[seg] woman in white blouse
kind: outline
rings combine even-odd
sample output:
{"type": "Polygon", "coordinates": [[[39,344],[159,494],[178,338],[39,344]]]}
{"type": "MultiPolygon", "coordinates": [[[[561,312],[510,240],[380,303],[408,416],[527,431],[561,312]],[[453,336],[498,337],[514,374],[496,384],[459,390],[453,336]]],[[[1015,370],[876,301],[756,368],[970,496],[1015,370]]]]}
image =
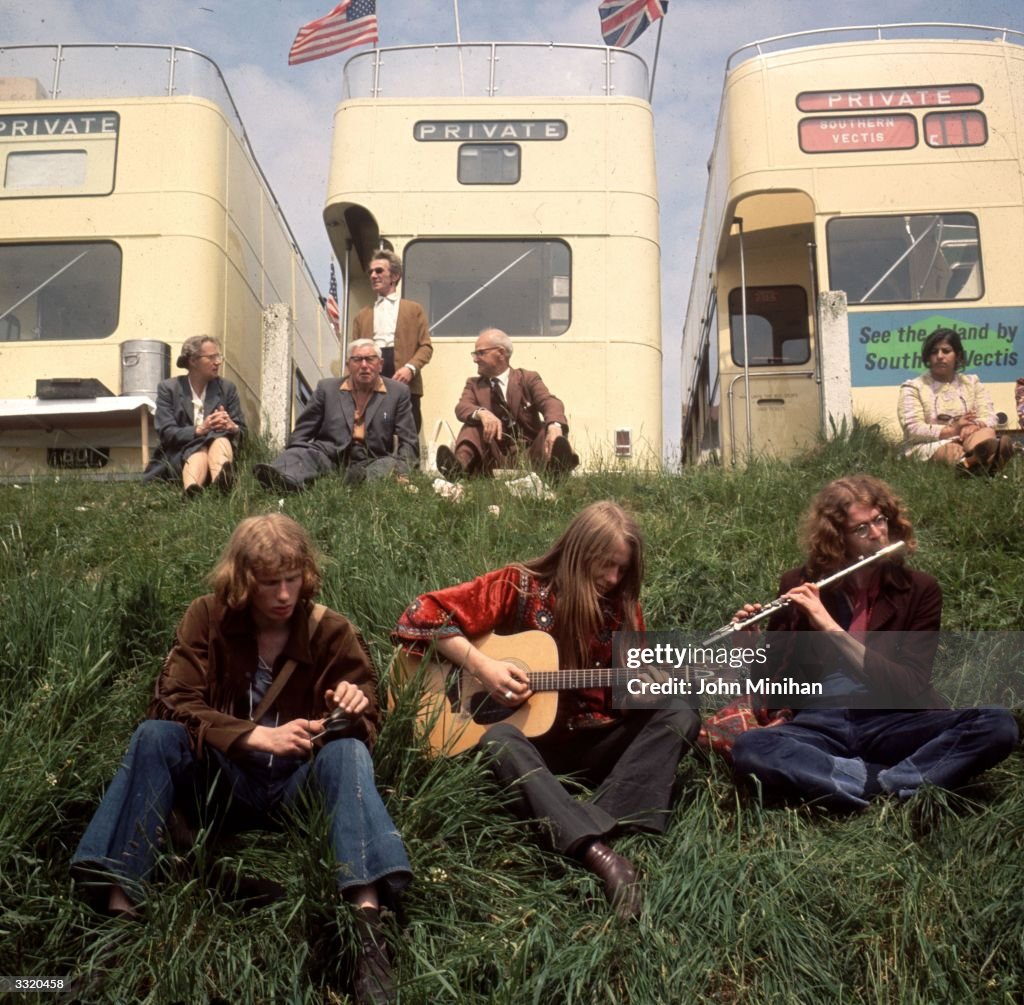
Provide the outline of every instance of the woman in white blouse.
{"type": "Polygon", "coordinates": [[[995,427],[999,424],[991,398],[977,376],[959,372],[965,364],[965,355],[959,335],[950,328],[938,328],[926,339],[920,355],[929,372],[901,384],[897,414],[904,433],[904,456],[935,460],[957,465],[967,471],[999,470],[1012,453],[1012,442],[1006,437],[997,437],[995,427]]]}

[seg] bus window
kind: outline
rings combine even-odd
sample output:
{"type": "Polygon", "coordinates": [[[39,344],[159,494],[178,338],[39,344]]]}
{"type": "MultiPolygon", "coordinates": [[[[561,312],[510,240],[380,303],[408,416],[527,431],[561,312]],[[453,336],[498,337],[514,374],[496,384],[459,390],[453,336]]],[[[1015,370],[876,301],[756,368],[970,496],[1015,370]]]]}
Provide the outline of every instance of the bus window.
{"type": "Polygon", "coordinates": [[[844,217],[830,220],[826,226],[830,288],[847,292],[848,304],[970,300],[979,298],[983,292],[977,217],[967,213],[911,214],[882,217],[844,217]]]}
{"type": "Polygon", "coordinates": [[[517,184],[520,178],[521,166],[521,147],[517,144],[464,144],[459,147],[458,156],[458,181],[462,184],[517,184]]]}
{"type": "Polygon", "coordinates": [[[19,337],[23,340],[99,339],[111,335],[118,325],[122,256],[120,248],[112,242],[87,243],[15,244],[0,245],[0,333],[11,337],[12,327],[2,324],[9,315],[17,316],[20,323],[19,337]]]}
{"type": "Polygon", "coordinates": [[[555,240],[424,240],[416,240],[406,247],[404,257],[405,296],[422,304],[427,312],[433,337],[474,337],[485,327],[499,327],[514,336],[556,337],[569,329],[571,310],[571,256],[567,243],[555,240]]]}
{"type": "Polygon", "coordinates": [[[80,188],[87,182],[87,152],[83,150],[64,150],[48,152],[30,151],[10,153],[7,158],[4,187],[8,189],[39,188],[47,187],[67,189],[80,188]]]}
{"type": "MultiPolygon", "coordinates": [[[[796,365],[805,364],[810,358],[809,324],[806,292],[801,286],[747,286],[747,342],[750,354],[749,363],[750,367],[796,365]]],[[[735,288],[729,292],[729,302],[732,358],[736,366],[745,366],[744,345],[742,288],[735,288]]]]}
{"type": "Polygon", "coordinates": [[[312,388],[299,369],[294,367],[292,394],[297,411],[302,411],[312,398],[313,394],[312,388]]]}
{"type": "Polygon", "coordinates": [[[984,113],[974,110],[958,110],[958,111],[930,113],[924,116],[924,133],[927,144],[931,147],[970,146],[979,146],[987,143],[987,121],[984,113]]]}

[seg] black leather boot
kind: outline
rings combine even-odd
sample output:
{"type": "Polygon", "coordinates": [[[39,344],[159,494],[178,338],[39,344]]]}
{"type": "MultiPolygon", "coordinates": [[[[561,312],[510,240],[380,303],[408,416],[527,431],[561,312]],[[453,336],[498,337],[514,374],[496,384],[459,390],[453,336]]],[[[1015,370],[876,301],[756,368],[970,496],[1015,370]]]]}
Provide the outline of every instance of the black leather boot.
{"type": "Polygon", "coordinates": [[[355,925],[357,937],[357,953],[352,993],[354,1005],[386,1005],[395,1001],[390,955],[384,932],[379,910],[374,908],[360,908],[355,911],[355,925]]]}

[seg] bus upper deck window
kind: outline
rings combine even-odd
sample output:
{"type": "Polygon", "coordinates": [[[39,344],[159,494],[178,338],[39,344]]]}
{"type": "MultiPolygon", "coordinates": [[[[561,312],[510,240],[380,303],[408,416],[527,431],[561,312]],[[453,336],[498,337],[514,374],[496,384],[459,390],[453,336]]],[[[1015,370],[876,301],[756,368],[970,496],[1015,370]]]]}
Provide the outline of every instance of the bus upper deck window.
{"type": "MultiPolygon", "coordinates": [[[[801,286],[747,286],[746,321],[746,344],[749,350],[749,367],[802,365],[810,359],[809,324],[806,292],[801,286]]],[[[729,292],[729,304],[732,359],[737,366],[745,366],[744,333],[743,290],[737,287],[729,292]]]]}
{"type": "Polygon", "coordinates": [[[20,340],[77,340],[106,338],[116,330],[119,318],[122,260],[121,249],[111,241],[61,243],[0,244],[0,323],[13,314],[19,321],[20,340]]]}
{"type": "Polygon", "coordinates": [[[88,159],[86,150],[63,150],[47,152],[34,151],[14,152],[8,154],[4,179],[4,188],[11,190],[39,188],[74,189],[83,187],[87,180],[88,159]]]}
{"type": "Polygon", "coordinates": [[[517,144],[462,144],[458,150],[458,181],[462,184],[516,184],[520,180],[521,168],[521,147],[517,144]]]}
{"type": "Polygon", "coordinates": [[[924,136],[929,147],[981,146],[986,144],[988,138],[986,117],[981,111],[960,109],[959,110],[930,113],[924,116],[924,136]]]}
{"type": "Polygon", "coordinates": [[[982,297],[983,289],[978,222],[973,213],[931,213],[870,217],[847,217],[830,220],[826,228],[830,289],[846,291],[849,304],[972,300],[982,297]]]}

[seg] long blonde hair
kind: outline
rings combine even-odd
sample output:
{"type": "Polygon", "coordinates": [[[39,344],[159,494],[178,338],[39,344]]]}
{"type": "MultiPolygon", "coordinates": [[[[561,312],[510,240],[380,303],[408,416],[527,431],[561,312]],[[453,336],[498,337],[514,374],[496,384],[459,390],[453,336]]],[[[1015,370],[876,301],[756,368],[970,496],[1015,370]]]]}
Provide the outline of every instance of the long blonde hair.
{"type": "Polygon", "coordinates": [[[229,608],[240,609],[247,606],[257,579],[301,569],[303,577],[300,598],[307,601],[320,589],[321,579],[315,549],[306,530],[290,517],[279,512],[246,518],[237,526],[210,577],[210,582],[217,599],[229,608]]]}
{"type": "Polygon", "coordinates": [[[642,535],[633,517],[613,501],[604,500],[591,504],[578,514],[545,555],[522,564],[523,569],[551,587],[556,597],[557,609],[553,634],[558,644],[562,667],[586,668],[591,638],[600,631],[603,623],[600,594],[595,581],[599,565],[623,542],[630,548],[630,562],[615,590],[615,597],[621,601],[624,629],[638,629],[640,622],[639,597],[644,571],[644,547],[642,535]]]}

